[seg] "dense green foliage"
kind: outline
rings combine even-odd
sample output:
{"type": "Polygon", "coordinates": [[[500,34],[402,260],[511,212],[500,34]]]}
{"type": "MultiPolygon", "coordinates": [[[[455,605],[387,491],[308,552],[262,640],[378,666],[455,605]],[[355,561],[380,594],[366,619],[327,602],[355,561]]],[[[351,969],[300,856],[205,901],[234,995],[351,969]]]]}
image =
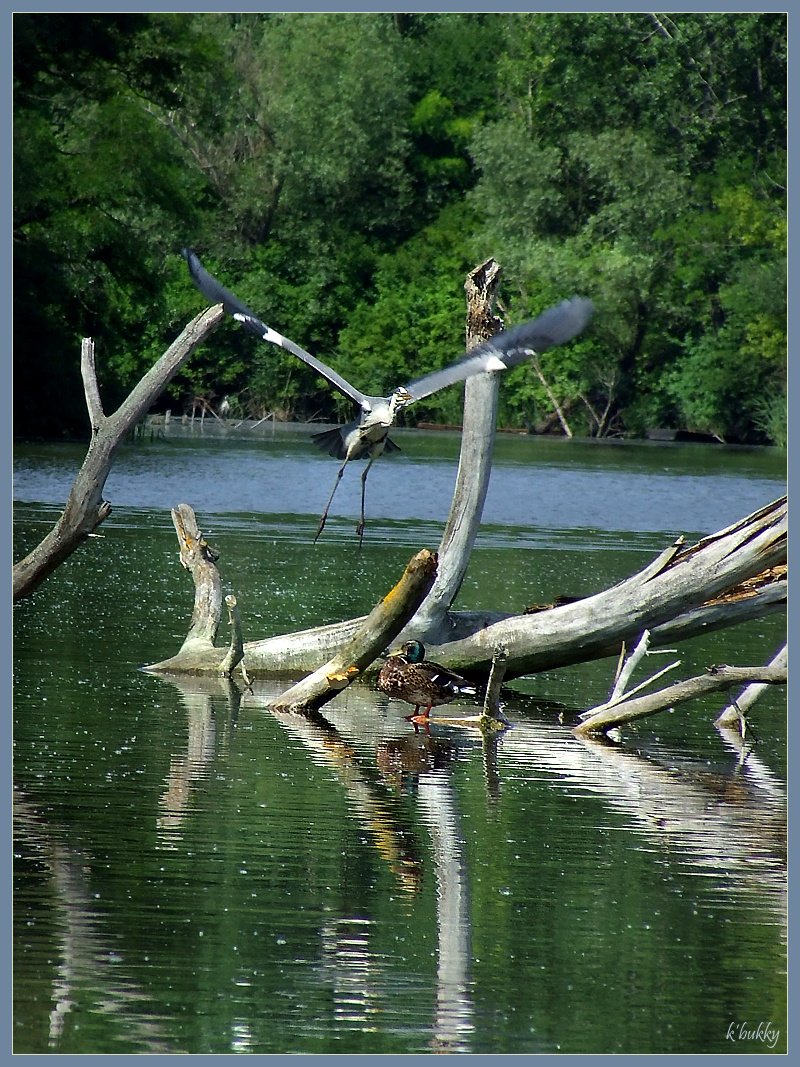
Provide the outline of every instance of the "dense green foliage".
{"type": "MultiPolygon", "coordinates": [[[[576,433],[642,433],[651,426],[702,431],[728,439],[784,443],[786,431],[786,16],[781,14],[317,14],[133,15],[19,14],[14,17],[15,137],[15,428],[18,436],[86,432],[78,365],[81,336],[95,337],[108,408],[125,393],[201,305],[178,252],[186,243],[265,320],[376,393],[458,356],[463,340],[465,272],[490,254],[503,265],[503,304],[509,325],[576,291],[596,300],[596,317],[583,339],[542,356],[539,369],[576,433]]],[[[174,410],[228,395],[235,410],[312,419],[346,414],[340,397],[298,361],[226,324],[192,360],[163,401],[174,410]]],[[[500,423],[534,426],[553,412],[544,387],[529,365],[504,377],[500,423]]],[[[459,421],[459,393],[454,388],[410,409],[409,417],[459,421]]]]}

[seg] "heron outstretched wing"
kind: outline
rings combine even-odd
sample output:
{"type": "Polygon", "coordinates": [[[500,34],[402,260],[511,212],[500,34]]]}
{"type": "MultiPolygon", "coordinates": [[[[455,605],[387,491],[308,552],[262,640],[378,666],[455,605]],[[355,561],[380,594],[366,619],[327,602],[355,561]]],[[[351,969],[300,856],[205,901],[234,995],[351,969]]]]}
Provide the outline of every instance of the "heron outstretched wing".
{"type": "MultiPolygon", "coordinates": [[[[497,335],[488,342],[443,369],[424,376],[404,387],[407,403],[424,398],[448,386],[480,372],[507,369],[536,354],[576,337],[589,321],[593,308],[592,302],[584,298],[574,297],[548,309],[535,319],[497,335]]],[[[378,398],[364,394],[336,372],[295,343],[264,323],[241,301],[206,270],[195,253],[188,249],[183,249],[192,279],[202,294],[213,303],[222,303],[225,310],[245,327],[263,340],[280,346],[310,366],[344,395],[368,410],[378,398]]]]}
{"type": "Polygon", "coordinates": [[[191,278],[203,296],[213,304],[223,303],[224,311],[231,315],[237,314],[250,315],[250,310],[231,292],[227,289],[203,267],[197,255],[190,248],[184,248],[181,253],[186,260],[191,278]]]}
{"type": "Polygon", "coordinates": [[[227,289],[204,268],[196,254],[189,249],[183,249],[182,253],[187,262],[190,274],[194,283],[204,297],[213,303],[221,303],[226,311],[246,328],[263,340],[278,345],[291,353],[311,367],[327,380],[345,396],[362,406],[366,396],[353,386],[339,374],[292,341],[265,324],[240,300],[227,289]]]}
{"type": "Polygon", "coordinates": [[[548,309],[536,318],[495,336],[489,341],[441,370],[430,373],[404,387],[412,401],[419,400],[448,386],[480,372],[507,369],[522,362],[534,354],[539,354],[556,345],[564,343],[582,331],[591,317],[593,305],[590,300],[576,296],[548,309]]]}

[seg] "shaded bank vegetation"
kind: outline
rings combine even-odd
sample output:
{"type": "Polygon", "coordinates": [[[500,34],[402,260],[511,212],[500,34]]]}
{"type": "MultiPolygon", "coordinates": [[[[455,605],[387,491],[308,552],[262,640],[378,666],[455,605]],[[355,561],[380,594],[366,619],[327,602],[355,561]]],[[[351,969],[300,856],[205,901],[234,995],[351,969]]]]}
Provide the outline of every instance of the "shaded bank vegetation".
{"type": "MultiPolygon", "coordinates": [[[[503,306],[510,325],[575,292],[593,298],[598,311],[588,335],[506,375],[500,391],[500,425],[543,426],[557,404],[574,434],[642,434],[653,427],[705,432],[730,441],[785,443],[786,18],[785,14],[638,14],[299,14],[99,15],[19,14],[14,17],[15,135],[15,432],[20,436],[87,435],[79,356],[82,337],[94,337],[108,406],[119,402],[201,307],[178,251],[187,242],[260,316],[354,380],[370,380],[376,392],[447,362],[462,349],[464,273],[491,254],[504,263],[503,306]]],[[[182,368],[159,403],[180,411],[199,397],[216,406],[226,397],[234,413],[310,419],[341,419],[336,395],[295,359],[226,326],[182,368]]],[[[461,397],[452,390],[414,408],[413,419],[459,423],[461,397]]]]}

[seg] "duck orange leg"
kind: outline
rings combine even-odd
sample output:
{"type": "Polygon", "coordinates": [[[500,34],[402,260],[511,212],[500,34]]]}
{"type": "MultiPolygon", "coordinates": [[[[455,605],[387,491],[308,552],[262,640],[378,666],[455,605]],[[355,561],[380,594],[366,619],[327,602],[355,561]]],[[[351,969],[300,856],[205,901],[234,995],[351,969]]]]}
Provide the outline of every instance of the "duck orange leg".
{"type": "Polygon", "coordinates": [[[427,725],[430,719],[430,713],[433,705],[433,701],[431,701],[422,714],[419,714],[419,709],[420,705],[416,706],[414,715],[409,717],[410,721],[427,725]]]}

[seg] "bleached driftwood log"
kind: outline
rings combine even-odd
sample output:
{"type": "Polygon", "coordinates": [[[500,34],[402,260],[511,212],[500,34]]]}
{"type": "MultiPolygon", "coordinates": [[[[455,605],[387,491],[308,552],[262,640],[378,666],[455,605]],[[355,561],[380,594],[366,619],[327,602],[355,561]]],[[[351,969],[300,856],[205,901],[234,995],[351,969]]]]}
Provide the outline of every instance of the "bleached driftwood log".
{"type": "MultiPolygon", "coordinates": [[[[488,674],[494,649],[502,643],[509,650],[505,674],[508,678],[618,653],[623,642],[629,645],[649,628],[654,646],[664,642],[659,627],[695,616],[684,625],[682,637],[708,632],[711,621],[697,609],[737,584],[785,561],[787,548],[787,501],[782,498],[725,529],[686,549],[681,538],[641,572],[594,596],[531,615],[515,616],[482,628],[460,640],[430,650],[430,657],[450,668],[473,677],[488,674]]],[[[716,603],[713,628],[725,625],[724,604],[716,603]]],[[[746,597],[750,612],[760,610],[758,594],[746,597]]],[[[744,614],[738,602],[731,616],[738,622],[744,614]]],[[[779,606],[771,598],[769,608],[779,606]]],[[[668,628],[667,640],[675,640],[668,628]]]]}
{"type": "Polygon", "coordinates": [[[94,345],[90,338],[83,338],[81,354],[81,371],[91,427],[91,439],[88,451],[60,517],[52,530],[34,550],[13,566],[13,600],[18,600],[28,595],[64,561],[111,513],[111,504],[102,498],[103,489],[114,460],[115,453],[127,434],[145,414],[186,360],[223,317],[222,305],[207,310],[193,320],[135,387],[116,412],[107,417],[103,412],[96,373],[94,345]]]}
{"type": "MultiPolygon", "coordinates": [[[[403,637],[410,638],[423,634],[426,641],[438,643],[451,639],[455,624],[449,613],[463,581],[480,524],[490,477],[495,437],[499,386],[497,373],[485,373],[466,379],[459,464],[451,507],[438,550],[439,568],[434,587],[414,617],[411,630],[403,637]]],[[[503,328],[503,321],[493,313],[501,268],[492,258],[470,271],[465,282],[467,301],[466,346],[468,351],[484,343],[503,328]]]]}
{"type": "MultiPolygon", "coordinates": [[[[532,615],[511,615],[506,613],[448,612],[448,620],[459,641],[435,645],[424,631],[417,633],[429,647],[429,656],[444,665],[480,678],[487,677],[494,648],[504,642],[504,633],[514,634],[516,654],[506,670],[508,678],[595,658],[618,655],[622,643],[632,644],[646,628],[651,631],[651,647],[657,648],[786,609],[787,583],[784,579],[753,588],[752,594],[743,600],[707,603],[709,589],[717,590],[717,561],[722,555],[730,581],[722,573],[723,590],[737,584],[737,573],[751,577],[785,558],[786,503],[783,499],[743,521],[737,547],[727,540],[721,549],[713,540],[691,563],[691,572],[663,574],[657,585],[649,586],[652,570],[659,562],[662,567],[680,551],[675,545],[648,567],[619,585],[589,598],[532,615]],[[639,600],[636,617],[630,621],[616,605],[617,590],[622,589],[630,605],[639,600]],[[752,519],[761,534],[754,544],[746,537],[752,519]],[[699,582],[692,598],[698,606],[686,607],[692,583],[687,578],[699,582]],[[731,545],[732,557],[725,559],[725,545],[731,545]]],[[[248,669],[257,676],[284,676],[312,671],[342,650],[366,618],[361,617],[245,643],[248,669]]],[[[206,671],[218,666],[223,650],[210,649],[190,668],[184,656],[169,669],[206,671]]],[[[416,631],[416,617],[401,636],[416,631]]]]}
{"type": "MultiPolygon", "coordinates": [[[[274,702],[277,709],[312,710],[320,707],[365,670],[395,639],[428,593],[435,580],[437,565],[436,554],[423,549],[412,558],[399,582],[356,627],[350,638],[333,657],[274,702]]],[[[230,674],[239,664],[247,682],[250,662],[249,646],[244,645],[235,596],[226,597],[233,633],[229,649],[214,646],[222,611],[222,581],[216,565],[217,555],[204,539],[193,510],[189,505],[182,504],[171,512],[179,542],[181,563],[192,575],[195,588],[194,609],[187,637],[177,655],[145,668],[152,672],[193,674],[214,673],[230,674]]]]}
{"type": "MultiPolygon", "coordinates": [[[[460,629],[476,628],[467,637],[428,649],[430,658],[479,680],[487,679],[495,649],[504,645],[508,654],[505,663],[507,678],[618,654],[622,644],[632,645],[646,629],[651,631],[651,648],[675,641],[676,632],[684,639],[786,608],[786,580],[773,581],[761,588],[753,586],[745,599],[722,603],[719,594],[786,559],[786,502],[784,498],[689,548],[677,541],[645,569],[613,587],[588,598],[531,615],[508,616],[485,627],[479,613],[452,613],[460,629]]],[[[255,676],[283,676],[314,671],[341,652],[366,620],[361,617],[291,634],[248,642],[244,646],[247,669],[255,676]]],[[[148,669],[189,673],[218,672],[227,650],[212,646],[221,611],[221,600],[204,591],[196,600],[218,603],[213,623],[193,620],[189,635],[179,654],[148,669]]]]}
{"type": "MultiPolygon", "coordinates": [[[[729,705],[724,709],[715,722],[717,726],[731,726],[735,725],[741,729],[744,716],[749,709],[768,688],[769,682],[757,682],[750,685],[729,705]]],[[[785,643],[768,665],[771,668],[788,668],[788,645],[785,643]]]]}
{"type": "Polygon", "coordinates": [[[195,650],[201,653],[213,648],[219,625],[223,595],[221,577],[216,566],[217,554],[206,542],[198,525],[193,509],[184,503],[172,510],[171,515],[179,542],[180,560],[183,567],[191,573],[195,588],[195,599],[193,613],[188,633],[180,652],[189,655],[195,650]]]}
{"type": "Polygon", "coordinates": [[[271,705],[277,710],[305,711],[318,709],[363,672],[395,639],[434,584],[437,568],[436,555],[424,549],[412,558],[399,582],[376,606],[342,651],[331,660],[285,692],[271,705]]]}
{"type": "MultiPolygon", "coordinates": [[[[785,497],[687,549],[679,540],[646,568],[615,586],[596,595],[531,615],[491,616],[477,612],[450,613],[448,617],[460,639],[437,645],[424,635],[431,659],[476,678],[487,678],[494,649],[503,643],[507,647],[506,678],[510,678],[590,659],[618,655],[621,644],[632,645],[646,628],[651,631],[651,647],[658,647],[777,611],[786,611],[787,581],[771,581],[742,600],[724,602],[716,599],[721,593],[786,560],[787,506],[785,497]]],[[[312,669],[335,653],[361,623],[358,619],[247,644],[248,665],[257,673],[278,674],[287,670],[312,669]]],[[[414,632],[415,620],[403,633],[414,632]]]]}
{"type": "Polygon", "coordinates": [[[605,733],[613,727],[650,715],[707,693],[727,689],[734,685],[750,682],[787,684],[787,669],[774,667],[735,667],[724,665],[708,669],[707,673],[674,684],[656,692],[621,700],[597,711],[573,729],[577,736],[605,733]]]}

